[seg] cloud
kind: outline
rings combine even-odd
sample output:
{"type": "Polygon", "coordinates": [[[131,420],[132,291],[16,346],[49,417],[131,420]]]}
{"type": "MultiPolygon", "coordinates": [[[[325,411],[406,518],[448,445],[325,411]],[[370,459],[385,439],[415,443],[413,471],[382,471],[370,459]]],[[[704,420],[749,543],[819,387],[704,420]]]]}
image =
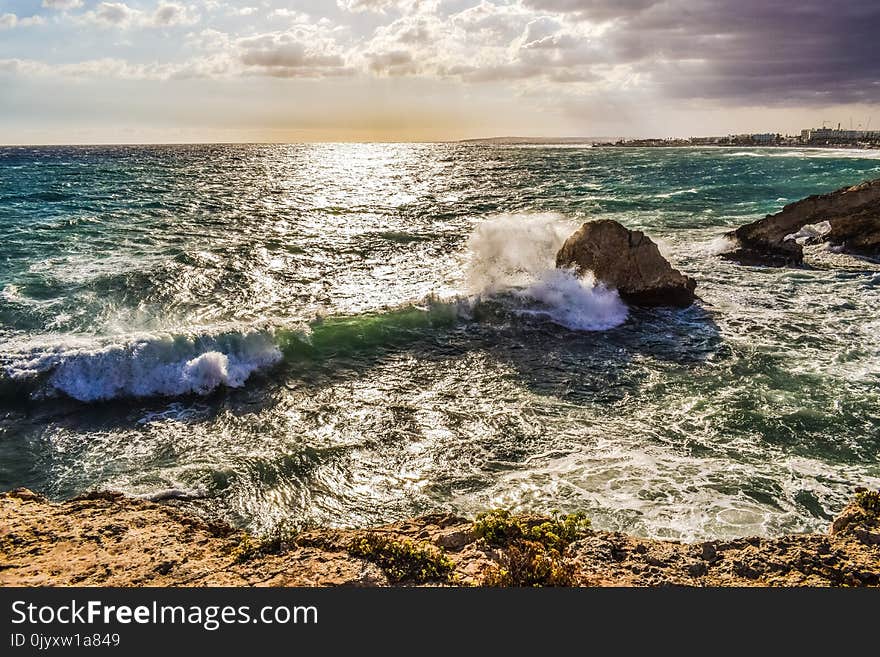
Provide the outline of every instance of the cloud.
{"type": "Polygon", "coordinates": [[[115,26],[124,27],[134,22],[136,18],[140,16],[141,12],[131,8],[123,2],[100,2],[92,11],[88,12],[81,17],[81,21],[107,26],[115,26]]]}
{"type": "Polygon", "coordinates": [[[483,43],[508,43],[520,34],[525,24],[534,18],[533,14],[524,10],[516,5],[498,5],[487,0],[483,0],[478,4],[452,15],[450,19],[454,26],[462,29],[483,43]]]}
{"type": "MultiPolygon", "coordinates": [[[[580,20],[607,21],[637,14],[655,5],[660,4],[662,0],[523,0],[524,6],[535,10],[570,14],[580,20]]],[[[768,0],[772,2],[776,0],[768,0]]]]}
{"type": "Polygon", "coordinates": [[[369,70],[375,73],[390,75],[403,75],[415,73],[417,69],[410,52],[403,50],[398,50],[387,52],[366,54],[369,70]]]}
{"type": "Polygon", "coordinates": [[[273,10],[271,15],[276,17],[289,19],[296,23],[309,23],[309,17],[306,13],[286,8],[279,8],[274,10],[273,10]]]}
{"type": "Polygon", "coordinates": [[[226,12],[227,15],[232,16],[251,16],[256,14],[259,12],[259,8],[252,6],[247,6],[243,7],[229,7],[226,12]]]}
{"type": "Polygon", "coordinates": [[[396,8],[403,3],[398,0],[337,0],[337,5],[342,9],[351,12],[371,12],[384,13],[387,9],[396,8]]]}
{"type": "Polygon", "coordinates": [[[477,4],[444,17],[439,5],[423,6],[421,11],[403,15],[376,29],[372,37],[360,50],[366,71],[384,75],[417,75],[459,78],[470,83],[498,82],[535,83],[543,82],[594,83],[601,78],[592,68],[605,64],[604,59],[591,36],[589,27],[568,23],[561,17],[539,16],[517,4],[498,4],[484,0],[477,4]]]}
{"type": "MultiPolygon", "coordinates": [[[[876,66],[876,27],[880,22],[880,4],[875,0],[845,0],[831,4],[824,0],[518,0],[339,0],[328,8],[324,2],[242,3],[196,0],[101,0],[83,12],[58,18],[59,25],[72,22],[130,31],[126,38],[135,54],[153,51],[148,30],[198,25],[204,13],[208,29],[188,33],[181,54],[169,49],[169,75],[263,75],[279,77],[370,76],[407,76],[462,80],[472,84],[505,83],[516,93],[568,94],[580,97],[621,92],[640,98],[710,100],[724,104],[817,106],[845,102],[880,103],[880,67],[876,66]]],[[[21,18],[9,12],[0,16],[0,30],[39,24],[41,17],[21,18]]],[[[108,74],[131,75],[133,70],[107,64],[100,46],[80,56],[103,62],[108,74]]],[[[42,0],[44,7],[61,10],[83,6],[82,0],[42,0]]]]}
{"type": "Polygon", "coordinates": [[[36,76],[59,76],[67,79],[76,78],[85,78],[152,79],[156,80],[169,78],[175,72],[176,66],[153,63],[149,64],[134,64],[121,59],[109,58],[103,58],[58,65],[27,59],[6,59],[0,60],[0,71],[36,76]]]}
{"type": "Polygon", "coordinates": [[[44,24],[44,19],[39,16],[35,16],[19,18],[15,13],[6,13],[1,15],[0,16],[0,30],[7,29],[12,29],[18,27],[26,27],[44,24]]]}
{"type": "Polygon", "coordinates": [[[236,40],[235,47],[238,53],[238,59],[248,73],[287,78],[300,77],[324,77],[350,74],[351,70],[347,67],[343,52],[334,39],[318,26],[312,25],[293,26],[289,31],[262,34],[236,40]]]}
{"type": "Polygon", "coordinates": [[[83,0],[42,0],[42,7],[59,11],[75,9],[79,8],[83,6],[83,0]]]}
{"type": "Polygon", "coordinates": [[[742,0],[735,3],[722,0],[628,0],[623,2],[607,0],[523,0],[524,5],[538,10],[551,11],[573,19],[611,22],[602,43],[612,61],[629,66],[660,95],[676,98],[702,98],[744,104],[827,104],[833,102],[880,102],[880,68],[876,63],[876,27],[880,22],[880,4],[873,0],[847,0],[837,3],[815,0],[742,0]]]}
{"type": "Polygon", "coordinates": [[[158,27],[167,27],[179,25],[190,25],[199,21],[199,15],[191,8],[177,3],[166,3],[160,3],[152,17],[152,24],[158,27]]]}
{"type": "Polygon", "coordinates": [[[196,24],[201,19],[194,7],[172,2],[160,2],[152,12],[133,8],[122,2],[101,2],[92,10],[79,17],[80,22],[107,27],[115,27],[123,29],[132,28],[163,28],[196,24]]]}

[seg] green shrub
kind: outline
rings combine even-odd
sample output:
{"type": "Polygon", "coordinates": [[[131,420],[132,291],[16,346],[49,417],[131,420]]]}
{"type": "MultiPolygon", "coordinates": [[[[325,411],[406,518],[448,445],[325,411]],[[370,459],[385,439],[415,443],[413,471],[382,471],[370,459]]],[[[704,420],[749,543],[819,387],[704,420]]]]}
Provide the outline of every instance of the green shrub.
{"type": "Polygon", "coordinates": [[[274,530],[260,538],[256,538],[249,534],[243,534],[239,542],[231,551],[232,560],[236,563],[243,563],[257,556],[262,556],[270,554],[281,554],[287,551],[293,546],[297,532],[282,523],[276,526],[274,530]]]}
{"type": "Polygon", "coordinates": [[[856,493],[855,498],[855,502],[861,509],[870,514],[875,516],[880,515],[880,491],[872,491],[866,490],[856,493]]]}
{"type": "Polygon", "coordinates": [[[234,563],[243,563],[250,560],[260,552],[260,546],[259,542],[254,540],[250,535],[244,534],[237,545],[231,551],[230,555],[234,563]]]}
{"type": "Polygon", "coordinates": [[[511,587],[575,586],[577,583],[573,566],[565,561],[557,550],[548,548],[541,543],[525,540],[518,540],[508,545],[500,554],[498,565],[488,570],[482,581],[483,586],[511,587]]]}
{"type": "Polygon", "coordinates": [[[573,566],[564,560],[563,554],[568,546],[583,535],[590,528],[590,521],[581,513],[564,515],[556,514],[549,519],[515,516],[504,510],[494,510],[477,516],[473,528],[474,534],[498,549],[498,565],[487,572],[482,583],[486,586],[572,586],[577,584],[573,566]]]}
{"type": "Polygon", "coordinates": [[[406,582],[421,583],[433,581],[446,582],[450,580],[453,570],[453,564],[441,549],[425,543],[420,543],[404,538],[393,538],[377,532],[370,532],[361,535],[351,541],[348,546],[349,553],[370,561],[382,568],[389,580],[393,583],[406,582]]]}
{"type": "Polygon", "coordinates": [[[557,514],[551,518],[534,520],[513,515],[507,510],[493,510],[478,516],[474,524],[474,532],[477,537],[485,539],[489,544],[498,547],[507,545],[513,541],[522,540],[534,541],[543,545],[547,548],[562,551],[590,528],[590,521],[584,514],[578,513],[565,515],[557,514]]]}

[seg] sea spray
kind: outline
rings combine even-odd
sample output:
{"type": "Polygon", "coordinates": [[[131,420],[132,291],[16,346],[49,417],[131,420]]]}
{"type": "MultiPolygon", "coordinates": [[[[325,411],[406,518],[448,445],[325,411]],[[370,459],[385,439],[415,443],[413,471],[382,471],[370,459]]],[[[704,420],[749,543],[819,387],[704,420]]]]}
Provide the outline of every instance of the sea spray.
{"type": "Polygon", "coordinates": [[[626,305],[621,301],[617,292],[594,283],[590,277],[583,278],[576,276],[571,270],[548,269],[537,276],[535,281],[514,294],[523,300],[535,302],[537,306],[522,308],[521,313],[546,317],[555,323],[573,330],[594,331],[607,330],[623,323],[627,318],[628,313],[626,305]]]}
{"type": "Polygon", "coordinates": [[[533,215],[504,215],[490,220],[477,227],[468,242],[471,257],[468,272],[468,283],[472,294],[478,299],[509,296],[523,305],[512,310],[517,314],[541,316],[572,330],[607,330],[623,323],[629,313],[617,292],[597,283],[591,275],[578,276],[573,270],[555,268],[555,255],[565,240],[577,227],[575,223],[555,214],[533,215]]]}

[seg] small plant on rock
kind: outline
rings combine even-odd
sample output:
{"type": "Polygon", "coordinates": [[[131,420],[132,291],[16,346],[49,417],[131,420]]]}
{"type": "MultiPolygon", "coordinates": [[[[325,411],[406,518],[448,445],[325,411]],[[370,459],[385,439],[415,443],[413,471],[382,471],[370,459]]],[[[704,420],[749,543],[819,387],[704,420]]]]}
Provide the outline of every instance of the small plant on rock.
{"type": "Polygon", "coordinates": [[[855,494],[855,503],[864,511],[871,515],[880,516],[880,491],[863,490],[855,494]]]}
{"type": "Polygon", "coordinates": [[[548,548],[563,550],[590,528],[590,521],[585,514],[579,513],[565,515],[557,514],[549,519],[531,519],[513,515],[507,510],[493,510],[478,516],[474,524],[474,532],[477,537],[485,539],[492,546],[504,546],[513,541],[523,539],[537,542],[548,548]]]}
{"type": "Polygon", "coordinates": [[[251,559],[259,553],[259,542],[254,540],[250,535],[244,534],[237,545],[231,551],[230,555],[234,563],[245,563],[251,559]]]}
{"type": "Polygon", "coordinates": [[[474,534],[492,546],[498,548],[498,566],[490,570],[482,581],[485,586],[572,586],[577,584],[573,566],[565,561],[563,555],[567,547],[589,530],[590,520],[583,514],[555,514],[551,519],[515,516],[505,510],[495,510],[479,515],[474,524],[474,534]]]}
{"type": "Polygon", "coordinates": [[[382,568],[389,580],[393,583],[405,582],[422,583],[434,581],[439,582],[446,582],[450,580],[454,565],[441,549],[429,544],[417,542],[404,538],[394,538],[378,532],[369,532],[358,536],[350,542],[347,549],[349,553],[372,562],[382,568]]]}

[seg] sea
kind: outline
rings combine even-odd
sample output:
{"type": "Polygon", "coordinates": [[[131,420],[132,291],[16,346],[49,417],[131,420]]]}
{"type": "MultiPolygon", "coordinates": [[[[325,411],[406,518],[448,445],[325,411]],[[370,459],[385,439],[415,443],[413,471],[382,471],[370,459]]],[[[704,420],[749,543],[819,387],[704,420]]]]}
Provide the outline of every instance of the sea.
{"type": "Polygon", "coordinates": [[[858,486],[880,487],[880,268],[871,263],[792,269],[745,267],[722,259],[726,232],[806,196],[880,177],[880,152],[824,149],[648,148],[457,144],[270,144],[0,148],[0,489],[25,486],[56,500],[105,489],[149,499],[171,499],[198,514],[261,533],[318,526],[363,527],[436,511],[472,516],[494,507],[532,513],[584,511],[598,528],[686,541],[825,530],[858,486]],[[555,251],[580,224],[601,217],[647,233],[676,267],[697,279],[698,302],[688,309],[630,307],[600,282],[554,267],[555,251]]]}

